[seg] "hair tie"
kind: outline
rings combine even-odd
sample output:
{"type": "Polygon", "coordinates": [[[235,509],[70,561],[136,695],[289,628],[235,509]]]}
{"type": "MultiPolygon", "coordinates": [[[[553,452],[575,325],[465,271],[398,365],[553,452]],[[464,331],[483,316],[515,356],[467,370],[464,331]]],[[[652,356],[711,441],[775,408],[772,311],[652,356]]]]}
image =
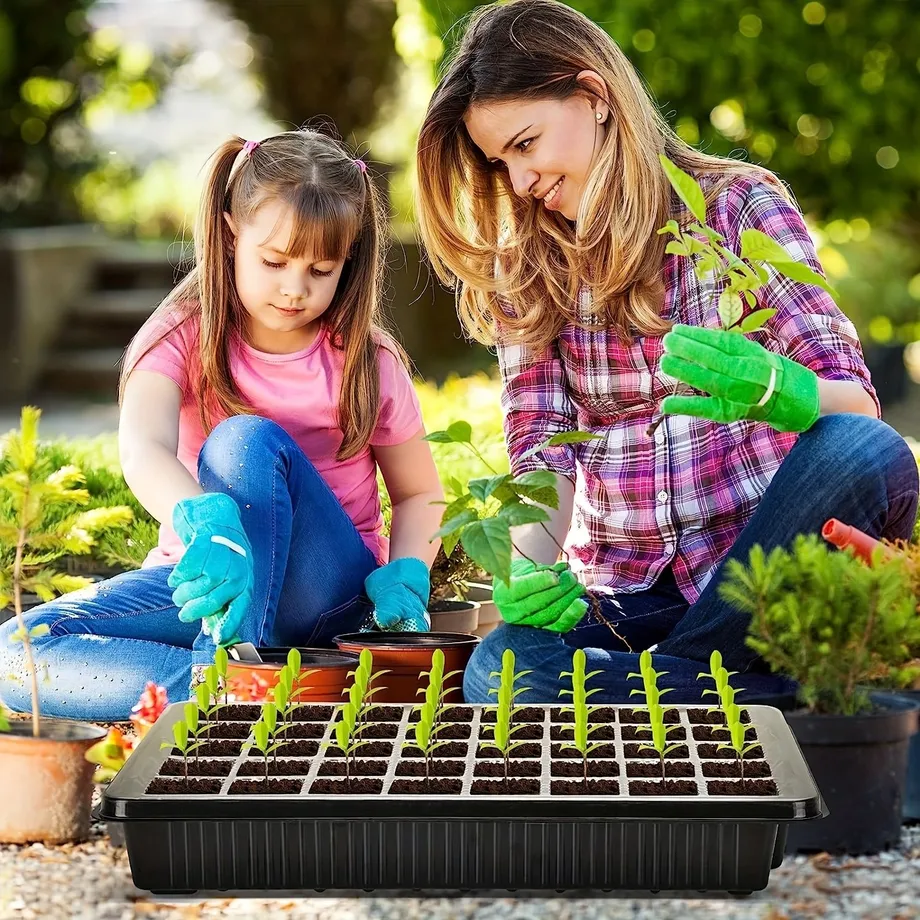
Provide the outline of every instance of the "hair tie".
{"type": "Polygon", "coordinates": [[[251,154],[253,150],[260,146],[260,141],[245,141],[243,148],[243,152],[247,157],[251,154]]]}
{"type": "Polygon", "coordinates": [[[363,160],[359,158],[354,161],[361,173],[364,174],[367,172],[367,164],[363,160]]]}

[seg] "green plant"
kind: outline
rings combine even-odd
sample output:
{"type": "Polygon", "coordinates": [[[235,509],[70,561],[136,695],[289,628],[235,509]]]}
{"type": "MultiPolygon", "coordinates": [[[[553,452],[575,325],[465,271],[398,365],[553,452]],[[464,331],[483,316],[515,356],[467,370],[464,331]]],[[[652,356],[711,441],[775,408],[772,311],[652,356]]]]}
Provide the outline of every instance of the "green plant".
{"type": "MultiPolygon", "coordinates": [[[[435,750],[450,742],[446,740],[436,740],[437,733],[443,730],[446,724],[440,718],[445,692],[441,689],[443,676],[444,656],[442,650],[437,649],[433,656],[433,663],[431,672],[421,672],[429,675],[429,682],[424,691],[420,687],[417,692],[425,692],[426,702],[413,708],[420,714],[413,730],[413,738],[405,740],[402,747],[417,747],[425,758],[426,782],[430,784],[431,759],[435,750]],[[439,657],[440,665],[435,663],[439,657]]],[[[458,671],[452,671],[451,675],[461,673],[458,671]]]]}
{"type": "Polygon", "coordinates": [[[559,696],[572,695],[572,705],[560,708],[561,713],[572,712],[574,722],[562,724],[561,731],[573,731],[573,740],[562,743],[561,747],[574,749],[581,753],[583,761],[583,780],[586,787],[588,782],[588,757],[593,751],[602,746],[602,742],[589,745],[590,735],[605,726],[601,724],[593,725],[589,724],[589,715],[601,707],[587,705],[587,698],[603,688],[595,688],[589,691],[585,689],[587,679],[603,672],[598,669],[585,674],[586,655],[583,649],[576,649],[573,654],[573,668],[571,672],[564,671],[560,673],[560,679],[567,676],[572,678],[572,690],[560,689],[559,696]]]}
{"type": "Polygon", "coordinates": [[[277,763],[277,751],[290,742],[286,740],[276,740],[278,729],[278,709],[273,701],[265,701],[262,706],[261,717],[253,727],[253,740],[245,743],[243,747],[250,748],[255,747],[263,756],[266,780],[269,775],[268,759],[271,754],[275,763],[277,763]]]}
{"type": "Polygon", "coordinates": [[[357,749],[372,742],[356,737],[366,728],[367,722],[358,725],[359,705],[351,700],[347,703],[343,704],[340,711],[341,716],[334,726],[333,733],[334,739],[322,743],[324,747],[334,746],[341,750],[344,756],[346,775],[346,786],[350,788],[351,776],[351,764],[357,749]]]}
{"type": "Polygon", "coordinates": [[[390,672],[386,670],[374,672],[373,667],[373,655],[370,649],[366,648],[359,653],[359,664],[357,670],[348,672],[348,676],[354,676],[352,686],[343,689],[343,694],[348,694],[350,702],[356,706],[356,718],[359,723],[365,722],[369,711],[374,705],[370,700],[373,695],[386,688],[382,686],[373,686],[375,680],[381,676],[390,672]]]}
{"type": "Polygon", "coordinates": [[[268,693],[269,698],[273,699],[278,708],[281,725],[278,732],[282,732],[295,725],[294,721],[288,722],[288,718],[293,716],[294,711],[305,703],[297,702],[297,697],[310,692],[311,686],[302,682],[305,678],[317,672],[317,669],[311,669],[305,672],[301,673],[302,656],[297,648],[291,648],[288,653],[286,664],[279,671],[277,683],[268,693]],[[296,680],[298,684],[295,690],[294,684],[296,680]]]}
{"type": "Polygon", "coordinates": [[[482,739],[481,744],[485,747],[495,747],[501,753],[504,763],[504,780],[507,785],[509,774],[509,759],[511,752],[527,741],[512,741],[514,733],[526,727],[524,724],[513,725],[514,716],[524,708],[513,704],[516,697],[531,688],[525,687],[515,688],[515,683],[521,678],[532,672],[531,669],[515,673],[515,656],[513,650],[507,649],[503,652],[501,671],[492,671],[489,678],[500,677],[499,688],[490,688],[488,693],[497,695],[497,705],[484,707],[483,712],[495,712],[496,720],[492,729],[493,735],[492,740],[482,739]]]}
{"type": "Polygon", "coordinates": [[[188,755],[198,749],[204,742],[197,740],[193,742],[189,741],[190,733],[189,727],[185,720],[180,720],[173,724],[173,742],[168,741],[162,742],[159,748],[178,749],[183,756],[184,771],[184,775],[187,785],[188,781],[188,755]]]}
{"type": "Polygon", "coordinates": [[[726,712],[727,725],[723,727],[712,728],[713,733],[729,732],[731,743],[719,743],[718,750],[729,749],[734,751],[737,760],[740,765],[740,784],[742,792],[744,788],[744,759],[748,753],[759,747],[757,742],[746,743],[746,738],[748,731],[754,728],[753,723],[743,724],[740,718],[740,711],[726,712]]]}
{"type": "Polygon", "coordinates": [[[710,707],[710,711],[717,711],[721,710],[728,720],[730,711],[741,713],[734,701],[734,694],[745,688],[732,688],[727,678],[739,672],[729,672],[723,667],[721,653],[717,650],[713,650],[710,657],[710,672],[701,672],[697,675],[697,679],[710,678],[715,682],[715,689],[705,689],[701,695],[715,695],[719,700],[719,706],[710,707]]]}
{"type": "MultiPolygon", "coordinates": [[[[724,281],[717,308],[723,331],[742,334],[758,331],[769,334],[765,325],[775,313],[776,309],[758,309],[755,293],[767,283],[770,277],[764,265],[769,265],[781,274],[795,281],[819,286],[838,301],[838,294],[823,277],[801,262],[794,260],[776,240],[759,230],[752,228],[744,229],[740,235],[741,250],[740,257],[725,245],[725,238],[706,224],[706,205],[704,193],[696,180],[663,155],[659,155],[660,162],[672,187],[696,221],[684,229],[672,218],[657,233],[675,236],[666,246],[666,253],[694,259],[694,272],[701,281],[711,274],[715,283],[724,281]],[[745,314],[745,303],[752,312],[745,314]]],[[[651,436],[664,419],[660,414],[646,431],[651,436]]]]}
{"type": "Polygon", "coordinates": [[[196,686],[194,692],[197,708],[205,719],[205,724],[207,728],[207,737],[210,738],[210,717],[217,712],[221,705],[219,702],[215,702],[211,691],[206,683],[202,683],[196,686]]]}
{"type": "Polygon", "coordinates": [[[628,673],[628,679],[637,678],[643,680],[643,690],[632,689],[629,696],[642,695],[646,700],[646,710],[649,716],[649,724],[636,726],[636,732],[651,732],[652,744],[640,744],[638,749],[647,749],[656,751],[660,759],[662,781],[665,777],[665,757],[673,750],[680,747],[680,742],[667,746],[667,734],[681,726],[674,724],[666,725],[664,719],[665,711],[671,711],[672,707],[664,708],[660,706],[660,697],[665,693],[670,692],[673,688],[658,689],[657,684],[658,677],[666,675],[668,672],[657,672],[653,667],[651,651],[645,650],[640,654],[639,662],[640,672],[628,673]]]}
{"type": "Polygon", "coordinates": [[[420,677],[429,677],[428,682],[425,688],[418,688],[416,693],[425,693],[426,703],[431,703],[435,708],[436,719],[440,717],[445,707],[443,700],[448,694],[459,692],[460,687],[452,687],[444,688],[444,682],[449,679],[462,673],[462,670],[454,670],[444,674],[445,658],[443,650],[439,648],[433,651],[431,670],[420,672],[420,677]]]}
{"type": "Polygon", "coordinates": [[[778,546],[766,554],[760,545],[753,546],[746,565],[739,560],[728,560],[719,592],[722,598],[751,617],[746,642],[774,670],[799,682],[799,700],[812,712],[852,715],[870,708],[869,690],[873,687],[904,688],[920,675],[920,622],[908,561],[899,556],[877,558],[872,566],[865,565],[850,552],[832,550],[814,534],[798,536],[789,550],[778,546]]]}
{"type": "Polygon", "coordinates": [[[27,670],[30,676],[33,736],[40,735],[38,677],[30,641],[48,632],[47,624],[27,629],[22,610],[22,591],[32,591],[46,602],[58,594],[88,586],[91,582],[54,571],[51,564],[66,553],[86,553],[93,547],[95,532],[127,523],[132,518],[129,508],[119,507],[74,511],[88,500],[80,470],[71,466],[49,472],[38,456],[38,428],[41,410],[27,406],[22,408],[20,430],[8,436],[5,444],[4,471],[0,477],[0,609],[13,602],[18,628],[10,640],[23,642],[27,670]]]}

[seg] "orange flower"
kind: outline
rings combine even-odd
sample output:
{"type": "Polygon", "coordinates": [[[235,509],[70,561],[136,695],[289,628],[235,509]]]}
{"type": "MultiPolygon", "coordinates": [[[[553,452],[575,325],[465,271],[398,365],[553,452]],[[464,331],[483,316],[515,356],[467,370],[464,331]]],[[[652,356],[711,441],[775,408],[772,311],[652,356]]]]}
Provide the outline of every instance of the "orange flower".
{"type": "Polygon", "coordinates": [[[167,692],[165,688],[151,681],[147,683],[145,688],[137,703],[132,709],[130,720],[134,725],[140,737],[142,738],[163,712],[168,704],[167,692]]]}
{"type": "Polygon", "coordinates": [[[238,702],[262,702],[268,689],[268,681],[255,672],[250,672],[246,677],[236,678],[228,678],[227,687],[228,699],[238,702]]]}

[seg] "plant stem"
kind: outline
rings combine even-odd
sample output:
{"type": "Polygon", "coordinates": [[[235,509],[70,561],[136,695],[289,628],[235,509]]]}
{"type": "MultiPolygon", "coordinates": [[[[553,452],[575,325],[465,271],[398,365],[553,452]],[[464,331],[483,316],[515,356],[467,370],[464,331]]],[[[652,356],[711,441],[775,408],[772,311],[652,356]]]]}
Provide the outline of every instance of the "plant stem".
{"type": "MultiPolygon", "coordinates": [[[[32,712],[32,729],[33,737],[40,737],[39,693],[37,673],[29,633],[25,623],[22,610],[21,593],[22,563],[27,534],[25,527],[21,526],[18,532],[13,571],[14,608],[18,626],[21,633],[27,666],[30,676],[32,712]]],[[[27,486],[22,507],[26,507],[29,500],[29,490],[27,486]]]]}
{"type": "Polygon", "coordinates": [[[264,765],[265,775],[266,780],[268,780],[269,776],[268,756],[267,752],[263,752],[264,765]]]}
{"type": "Polygon", "coordinates": [[[613,634],[618,639],[625,645],[628,652],[634,653],[634,651],[625,637],[619,634],[612,623],[603,615],[599,597],[595,594],[588,593],[588,598],[592,611],[613,634]]]}

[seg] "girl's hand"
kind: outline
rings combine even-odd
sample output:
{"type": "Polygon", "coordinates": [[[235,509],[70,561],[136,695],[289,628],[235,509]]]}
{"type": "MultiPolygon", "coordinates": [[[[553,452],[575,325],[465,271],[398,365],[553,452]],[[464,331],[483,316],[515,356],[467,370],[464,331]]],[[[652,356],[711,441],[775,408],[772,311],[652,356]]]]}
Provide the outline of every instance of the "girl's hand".
{"type": "Polygon", "coordinates": [[[510,583],[506,584],[496,577],[493,581],[493,599],[504,620],[513,625],[526,625],[560,633],[568,632],[582,619],[589,605],[585,599],[586,590],[578,581],[565,562],[559,562],[550,566],[536,565],[528,559],[516,559],[512,561],[510,583]]]}
{"type": "Polygon", "coordinates": [[[763,421],[782,432],[804,432],[814,424],[820,413],[818,378],[814,372],[790,359],[773,353],[742,334],[678,324],[663,338],[665,354],[661,360],[661,370],[691,387],[710,393],[710,397],[673,395],[666,397],[662,404],[663,414],[685,414],[724,423],[746,420],[763,421]]]}
{"type": "Polygon", "coordinates": [[[427,612],[430,590],[430,578],[428,566],[419,558],[405,557],[394,560],[372,572],[365,580],[365,589],[374,606],[374,620],[381,630],[391,630],[399,624],[400,628],[412,631],[428,631],[430,627],[430,618],[427,612]]]}
{"type": "Polygon", "coordinates": [[[222,493],[204,493],[177,502],[173,512],[173,527],[187,549],[167,580],[169,586],[175,589],[171,599],[180,608],[179,617],[185,623],[216,615],[226,608],[226,612],[219,618],[205,624],[216,644],[224,644],[235,636],[248,611],[252,595],[253,577],[252,549],[241,522],[239,508],[233,499],[222,493]]]}

